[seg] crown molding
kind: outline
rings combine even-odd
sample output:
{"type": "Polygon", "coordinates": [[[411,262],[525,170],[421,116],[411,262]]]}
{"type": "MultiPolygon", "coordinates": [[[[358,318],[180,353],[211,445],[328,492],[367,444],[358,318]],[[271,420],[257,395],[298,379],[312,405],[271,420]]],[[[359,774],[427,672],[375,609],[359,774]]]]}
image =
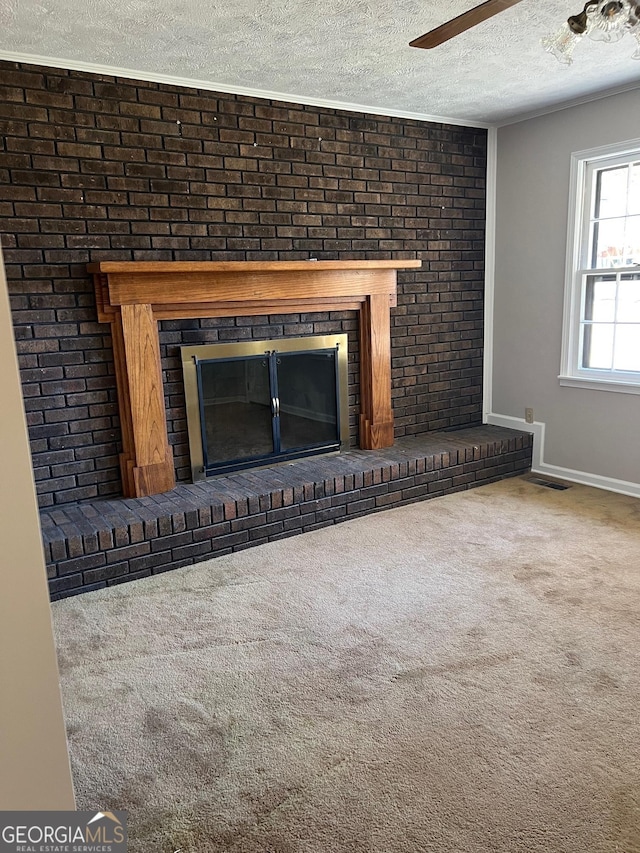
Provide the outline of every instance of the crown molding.
{"type": "Polygon", "coordinates": [[[596,92],[544,107],[528,112],[516,115],[502,121],[495,122],[492,126],[499,128],[526,121],[560,111],[631,91],[640,90],[640,79],[630,83],[596,92]]]}
{"type": "Polygon", "coordinates": [[[312,106],[343,111],[386,116],[426,122],[484,129],[490,128],[491,123],[394,109],[378,105],[365,105],[288,93],[256,89],[212,81],[178,77],[171,75],[53,57],[19,53],[0,50],[0,60],[61,69],[70,70],[183,87],[189,89],[198,89],[227,94],[233,94],[281,102],[312,106]]]}

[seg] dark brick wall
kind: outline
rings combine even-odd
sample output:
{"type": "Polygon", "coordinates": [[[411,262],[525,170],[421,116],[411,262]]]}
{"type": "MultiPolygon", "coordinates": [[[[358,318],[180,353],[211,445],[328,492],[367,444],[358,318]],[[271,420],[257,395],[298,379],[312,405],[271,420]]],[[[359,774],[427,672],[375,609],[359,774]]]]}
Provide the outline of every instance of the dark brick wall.
{"type": "MultiPolygon", "coordinates": [[[[94,295],[84,264],[99,260],[238,260],[421,257],[424,269],[399,274],[398,307],[392,317],[393,392],[397,436],[477,422],[481,413],[483,260],[486,135],[482,130],[323,109],[68,71],[0,62],[0,237],[5,253],[39,496],[43,506],[121,493],[117,461],[120,439],[109,328],[96,322],[94,295]]],[[[283,335],[291,323],[304,332],[348,330],[354,342],[354,315],[334,314],[161,324],[170,434],[176,453],[178,476],[186,477],[185,434],[175,348],[181,343],[283,335]]],[[[352,404],[357,406],[357,382],[351,387],[352,404]]]]}

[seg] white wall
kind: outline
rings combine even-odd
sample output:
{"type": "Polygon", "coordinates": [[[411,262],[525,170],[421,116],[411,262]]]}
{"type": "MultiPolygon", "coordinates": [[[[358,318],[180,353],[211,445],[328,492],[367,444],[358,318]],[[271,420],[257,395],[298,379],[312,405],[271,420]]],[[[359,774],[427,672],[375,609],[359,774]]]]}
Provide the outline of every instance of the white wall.
{"type": "Polygon", "coordinates": [[[47,810],[75,808],[63,718],[39,521],[3,264],[0,250],[0,470],[2,474],[0,481],[0,810],[47,810]]]}
{"type": "Polygon", "coordinates": [[[535,420],[546,426],[537,428],[538,438],[544,433],[543,459],[536,467],[548,473],[640,495],[640,395],[564,387],[559,384],[567,228],[570,157],[572,152],[640,137],[640,89],[638,89],[498,129],[497,152],[496,231],[492,393],[492,413],[523,420],[525,407],[533,407],[535,420]]]}

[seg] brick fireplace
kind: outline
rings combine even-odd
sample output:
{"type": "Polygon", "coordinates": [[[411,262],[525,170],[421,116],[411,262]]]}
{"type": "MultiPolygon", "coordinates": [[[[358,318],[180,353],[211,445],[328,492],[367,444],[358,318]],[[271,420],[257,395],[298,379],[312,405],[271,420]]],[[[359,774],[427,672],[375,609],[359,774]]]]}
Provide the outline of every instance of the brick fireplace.
{"type": "MultiPolygon", "coordinates": [[[[395,442],[419,442],[436,431],[481,423],[486,130],[291,104],[72,71],[0,61],[0,239],[4,252],[38,495],[43,517],[54,594],[64,594],[198,558],[198,548],[161,559],[156,555],[188,544],[148,545],[167,523],[151,519],[150,505],[140,504],[136,512],[124,501],[119,459],[123,449],[112,335],[100,318],[88,264],[115,262],[272,262],[421,260],[422,267],[398,271],[397,304],[390,313],[391,391],[395,442]],[[110,524],[90,523],[105,510],[110,524]],[[139,539],[146,523],[150,539],[139,539]]],[[[308,305],[293,312],[270,309],[263,314],[163,318],[157,326],[167,432],[179,494],[191,478],[179,346],[341,332],[349,335],[349,410],[352,435],[357,440],[362,399],[358,313],[353,306],[308,305]]],[[[229,525],[225,547],[242,547],[252,539],[236,529],[256,496],[221,496],[196,512],[206,521],[214,506],[229,504],[219,523],[229,525]]],[[[330,489],[348,489],[372,468],[356,456],[353,469],[334,478],[323,468],[322,500],[336,500],[330,489]]],[[[501,444],[492,432],[479,461],[449,442],[446,452],[475,465],[492,458],[491,476],[499,476],[501,444]]],[[[267,488],[272,512],[292,513],[295,483],[277,489],[276,478],[267,488]]],[[[193,522],[190,508],[170,506],[171,536],[182,536],[193,522]]],[[[432,465],[422,447],[410,451],[418,468],[432,465]]],[[[379,460],[380,479],[401,462],[379,460]]],[[[512,446],[508,452],[521,455],[527,448],[512,446]]]]}
{"type": "MultiPolygon", "coordinates": [[[[98,320],[93,285],[85,265],[106,261],[235,261],[421,258],[422,269],[399,272],[398,303],[391,316],[393,399],[396,438],[480,421],[481,415],[485,130],[274,102],[83,73],[3,62],[0,108],[3,148],[0,169],[0,236],[5,255],[40,504],[43,508],[122,494],[118,459],[121,441],[111,334],[98,320]]],[[[354,311],[324,311],[161,321],[159,328],[170,441],[174,453],[178,483],[189,479],[189,467],[177,347],[181,344],[347,332],[354,358],[358,356],[357,317],[354,311]]],[[[357,380],[351,390],[354,419],[359,402],[357,380]]]]}

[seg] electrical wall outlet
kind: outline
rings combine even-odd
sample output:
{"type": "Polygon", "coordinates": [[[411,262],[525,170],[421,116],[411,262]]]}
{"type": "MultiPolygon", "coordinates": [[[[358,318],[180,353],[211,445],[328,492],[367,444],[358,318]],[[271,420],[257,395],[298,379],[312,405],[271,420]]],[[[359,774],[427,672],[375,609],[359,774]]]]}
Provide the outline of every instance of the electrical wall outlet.
{"type": "Polygon", "coordinates": [[[529,424],[533,424],[534,422],[534,415],[533,408],[525,408],[525,422],[529,424]]]}

